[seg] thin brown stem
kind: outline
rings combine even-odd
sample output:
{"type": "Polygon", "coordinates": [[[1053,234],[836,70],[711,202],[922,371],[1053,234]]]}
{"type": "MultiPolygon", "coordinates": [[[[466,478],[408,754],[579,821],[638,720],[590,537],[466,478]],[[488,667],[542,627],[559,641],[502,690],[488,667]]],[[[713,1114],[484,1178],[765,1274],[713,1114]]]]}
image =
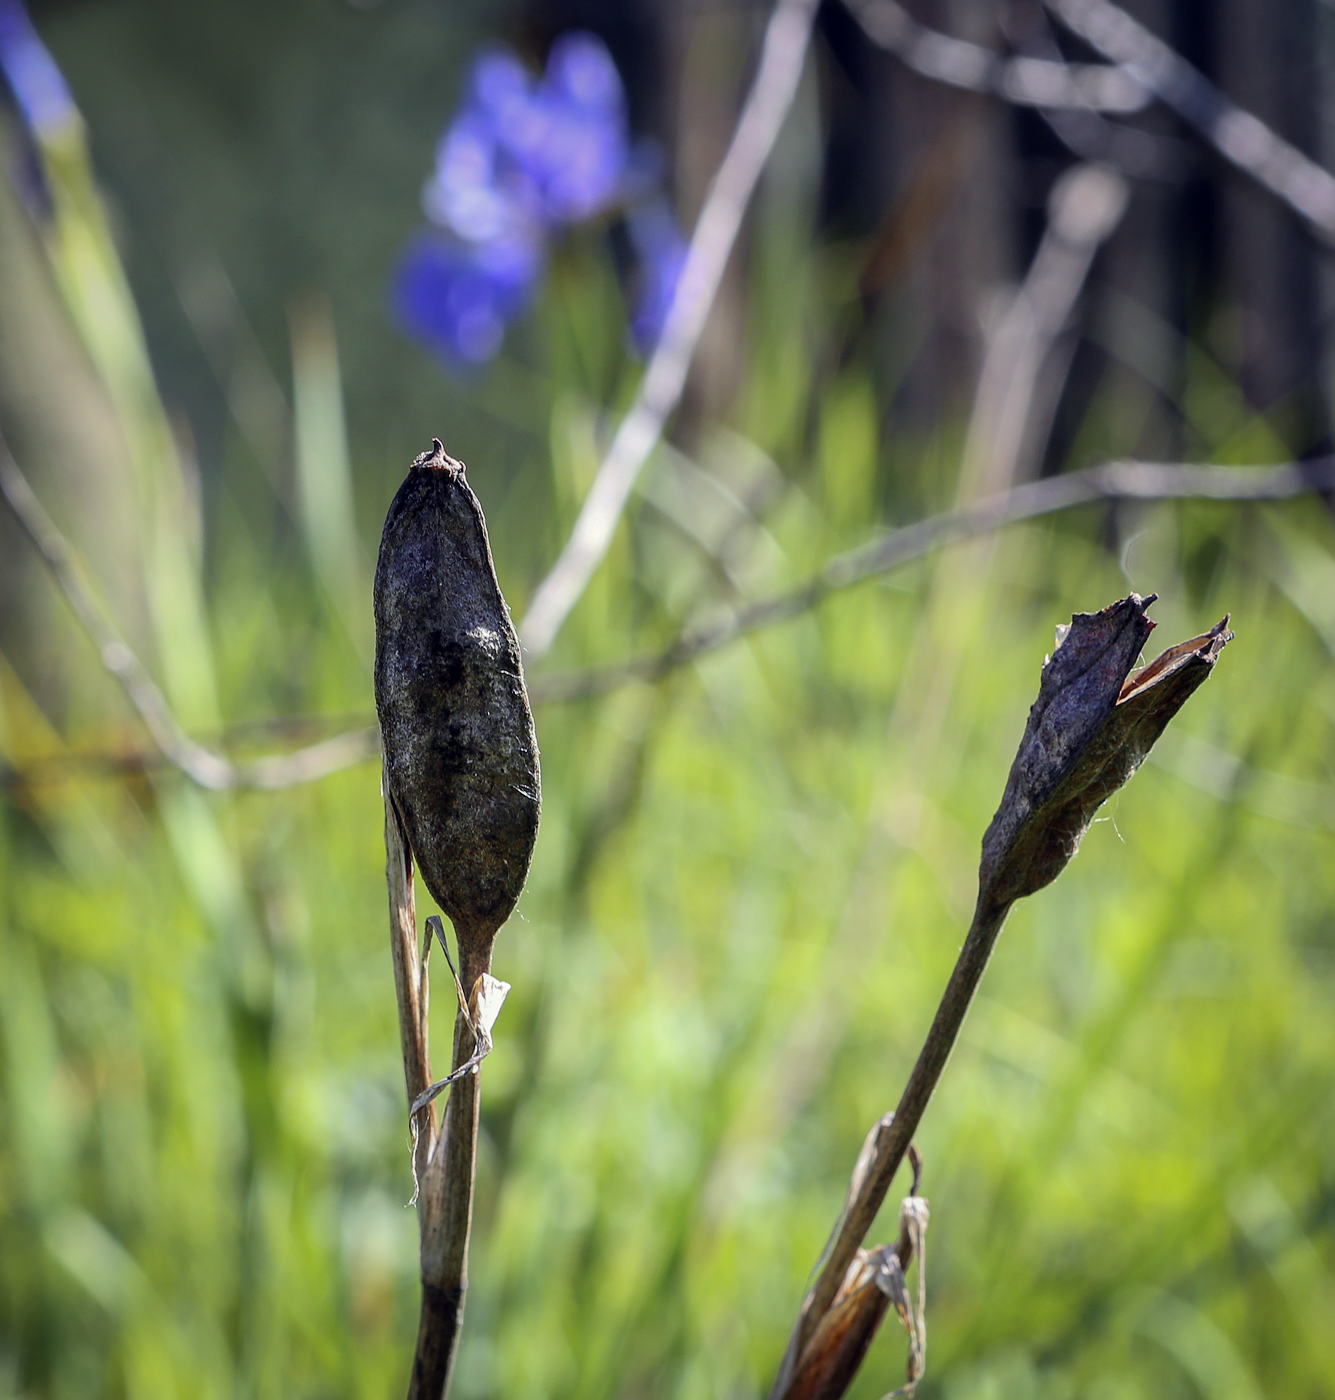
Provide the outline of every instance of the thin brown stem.
{"type": "MultiPolygon", "coordinates": [[[[439,1140],[424,1173],[420,1206],[422,1304],[409,1400],[440,1400],[447,1395],[459,1340],[467,1285],[467,1267],[480,1106],[480,1066],[452,1085],[439,1140]]],[[[461,1067],[477,1049],[476,1027],[479,1019],[479,994],[491,963],[492,937],[472,938],[465,935],[459,939],[460,979],[470,1007],[467,1018],[461,1008],[456,1018],[452,1070],[461,1067]]]]}
{"type": "Polygon", "coordinates": [[[58,584],[82,629],[94,645],[104,668],[117,680],[164,758],[202,788],[213,790],[244,788],[274,789],[317,779],[374,755],[378,748],[378,730],[361,729],[339,734],[292,753],[236,763],[194,741],[185,732],[159,687],[83,583],[74,551],[49,516],[0,437],[0,493],[58,584]]]}
{"type": "MultiPolygon", "coordinates": [[[[385,833],[391,942],[407,1100],[410,1107],[431,1081],[423,975],[419,958],[411,855],[389,794],[385,790],[385,833]]],[[[436,1137],[435,1107],[429,1104],[419,1112],[414,1158],[414,1174],[419,1182],[427,1166],[436,1137]]]]}
{"type": "MultiPolygon", "coordinates": [[[[1264,467],[1223,467],[1121,460],[1034,481],[896,529],[829,560],[806,582],[747,604],[716,623],[681,632],[663,651],[604,667],[539,675],[528,686],[532,704],[559,703],[600,696],[631,684],[654,681],[748,635],[806,613],[832,595],[879,576],[946,545],[1093,502],[1112,500],[1266,502],[1335,491],[1335,459],[1327,457],[1264,467]]],[[[191,741],[140,663],[114,629],[108,629],[73,566],[73,551],[41,509],[11,458],[0,445],[0,491],[39,550],[108,671],[117,679],[146,724],[155,749],[102,754],[72,753],[9,773],[8,781],[39,781],[44,772],[102,762],[113,769],[171,765],[204,788],[278,788],[315,780],[377,755],[380,729],[374,725],[348,730],[296,751],[235,763],[191,741]]]]}
{"type": "Polygon", "coordinates": [[[815,12],[815,0],[778,0],[771,13],[754,79],[727,151],[713,181],[693,233],[667,318],[630,410],[619,425],[560,556],[534,592],[520,629],[527,652],[536,657],[546,652],[606,552],[636,480],[684,390],[689,369],[749,203],[799,85],[815,12]]]}
{"type": "Polygon", "coordinates": [[[881,575],[944,546],[979,536],[1011,525],[1099,501],[1150,500],[1279,501],[1314,492],[1335,491],[1335,458],[1321,458],[1269,467],[1222,467],[1120,460],[1079,471],[1032,481],[891,531],[848,552],[832,557],[807,581],[744,606],[717,622],[682,632],[660,652],[605,667],[539,675],[528,683],[533,704],[560,703],[603,695],[635,682],[651,682],[747,635],[804,614],[834,594],[881,575]]]}
{"type": "MultiPolygon", "coordinates": [[[[441,1128],[437,1133],[434,1103],[419,1109],[414,1151],[414,1176],[419,1185],[418,1199],[422,1296],[418,1339],[409,1391],[410,1400],[444,1400],[457,1348],[467,1282],[467,1263],[480,1102],[478,1069],[453,1084],[441,1128]]],[[[385,823],[391,939],[407,1100],[410,1107],[431,1083],[428,1040],[425,966],[419,956],[411,857],[391,798],[385,793],[385,823]]],[[[492,938],[460,939],[460,978],[471,1009],[466,1017],[461,1007],[456,1019],[452,1069],[460,1067],[474,1054],[483,976],[490,970],[492,938]]]]}
{"type": "Polygon", "coordinates": [[[818,1279],[805,1300],[771,1395],[771,1400],[785,1400],[803,1351],[822,1317],[827,1313],[851,1263],[871,1227],[910,1144],[953,1047],[1010,906],[984,903],[981,897],[974,918],[917,1061],[904,1090],[891,1123],[848,1206],[818,1279]]]}

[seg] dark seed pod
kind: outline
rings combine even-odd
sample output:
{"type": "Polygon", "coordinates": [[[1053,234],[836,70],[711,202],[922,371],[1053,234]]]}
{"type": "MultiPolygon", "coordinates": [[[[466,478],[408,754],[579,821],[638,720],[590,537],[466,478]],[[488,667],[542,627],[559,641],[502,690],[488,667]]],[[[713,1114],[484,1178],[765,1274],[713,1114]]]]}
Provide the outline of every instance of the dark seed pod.
{"type": "Polygon", "coordinates": [[[454,924],[461,942],[489,941],[511,912],[526,880],[539,822],[540,784],[537,744],[522,673],[519,643],[496,577],[481,507],[466,481],[464,465],[447,456],[437,439],[431,452],[418,456],[391,504],[384,527],[375,578],[375,696],[382,734],[386,783],[426,887],[454,924]]]}
{"type": "Polygon", "coordinates": [[[1224,646],[1233,638],[1226,615],[1212,630],[1169,649],[1149,665],[1133,670],[1137,656],[1155,625],[1145,614],[1158,595],[1143,598],[1133,593],[1099,612],[1074,614],[1070,625],[1059,629],[1057,648],[1044,664],[1039,689],[997,813],[983,838],[979,898],[993,906],[1005,906],[1051,883],[1075,854],[1100,805],[1129,780],[1185,701],[1208,678],[1224,646]]]}

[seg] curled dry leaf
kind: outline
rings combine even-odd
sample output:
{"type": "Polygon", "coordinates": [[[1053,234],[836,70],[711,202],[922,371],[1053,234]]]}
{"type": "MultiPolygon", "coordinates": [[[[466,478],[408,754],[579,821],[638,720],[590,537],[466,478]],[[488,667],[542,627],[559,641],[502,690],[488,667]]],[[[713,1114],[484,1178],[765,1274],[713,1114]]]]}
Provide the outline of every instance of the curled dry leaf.
{"type": "Polygon", "coordinates": [[[926,1347],[924,1249],[929,1210],[927,1201],[915,1192],[901,1203],[899,1237],[896,1243],[857,1251],[832,1302],[807,1343],[784,1395],[786,1400],[841,1400],[857,1375],[867,1352],[891,1304],[910,1338],[905,1383],[895,1395],[911,1395],[923,1373],[926,1347]],[[904,1274],[916,1255],[920,1279],[916,1305],[908,1290],[904,1274]]]}
{"type": "Polygon", "coordinates": [[[1095,614],[1075,614],[1069,627],[1059,629],[1057,649],[1044,665],[1040,686],[998,810],[984,837],[980,873],[980,905],[1002,908],[1052,882],[1074,854],[1098,807],[1130,778],[1182,704],[1209,675],[1223,647],[1232,639],[1227,616],[1207,633],[1170,648],[1145,667],[1132,669],[1154,625],[1145,614],[1157,594],[1144,599],[1133,593],[1095,614]]]}
{"type": "Polygon", "coordinates": [[[375,689],[388,790],[427,889],[455,925],[463,960],[489,949],[495,932],[510,914],[524,885],[537,833],[540,805],[538,750],[522,670],[518,641],[497,581],[481,507],[465,478],[465,470],[435,439],[432,451],[418,456],[390,506],[381,541],[374,590],[376,632],[375,689]]]}

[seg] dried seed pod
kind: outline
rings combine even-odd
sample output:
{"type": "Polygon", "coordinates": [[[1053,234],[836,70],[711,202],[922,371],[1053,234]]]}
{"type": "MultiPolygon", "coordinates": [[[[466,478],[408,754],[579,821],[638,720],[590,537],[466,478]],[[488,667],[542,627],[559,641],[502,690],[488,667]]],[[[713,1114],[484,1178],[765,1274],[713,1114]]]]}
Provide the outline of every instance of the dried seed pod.
{"type": "Polygon", "coordinates": [[[1211,672],[1224,646],[1233,638],[1226,615],[1212,630],[1169,649],[1148,665],[1133,671],[1137,655],[1155,625],[1145,614],[1157,595],[1142,598],[1134,593],[1099,612],[1074,614],[1070,625],[1058,629],[1058,647],[1044,665],[1039,689],[997,813],[983,838],[979,902],[1002,907],[1052,882],[1074,855],[1099,806],[1131,777],[1175,714],[1211,672]]]}
{"type": "Polygon", "coordinates": [[[426,887],[454,924],[462,947],[487,945],[513,908],[526,879],[538,827],[540,804],[538,750],[522,672],[519,644],[496,578],[481,506],[465,480],[465,469],[434,440],[433,451],[418,456],[391,504],[382,535],[374,588],[376,637],[375,694],[383,741],[386,782],[426,887]]]}

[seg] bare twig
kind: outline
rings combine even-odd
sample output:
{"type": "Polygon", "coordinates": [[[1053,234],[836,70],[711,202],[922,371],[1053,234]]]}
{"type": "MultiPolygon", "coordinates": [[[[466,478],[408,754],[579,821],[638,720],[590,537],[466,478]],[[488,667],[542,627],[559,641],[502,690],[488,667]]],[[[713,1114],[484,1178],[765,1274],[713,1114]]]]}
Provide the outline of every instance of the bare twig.
{"type": "MultiPolygon", "coordinates": [[[[1101,164],[1131,178],[1155,181],[1180,181],[1195,163],[1196,153],[1179,136],[1114,119],[1093,109],[1043,107],[1035,109],[1057,138],[1080,159],[1101,164]]],[[[1040,7],[1031,11],[1024,35],[1025,51],[1032,56],[1064,63],[1065,59],[1047,15],[1040,7]]]]}
{"type": "Polygon", "coordinates": [[[981,898],[972,924],[924,1044],[894,1114],[846,1207],[835,1239],[816,1282],[805,1301],[770,1400],[783,1400],[805,1347],[829,1309],[905,1155],[952,1048],[1010,906],[985,906],[981,898]]]}
{"type": "Polygon", "coordinates": [[[44,509],[5,445],[0,439],[0,492],[51,572],[82,629],[91,640],[105,669],[118,681],[164,758],[198,785],[211,790],[247,788],[274,789],[316,780],[378,753],[378,731],[373,728],[350,730],[288,754],[235,762],[197,743],[186,734],[162,693],[117,629],[108,621],[80,577],[73,550],[44,509]]]}
{"type": "MultiPolygon", "coordinates": [[[[527,685],[532,703],[560,703],[595,697],[638,682],[651,682],[747,635],[808,612],[830,596],[916,560],[945,545],[1100,500],[1208,500],[1238,502],[1282,500],[1313,493],[1335,491],[1335,457],[1272,466],[1221,467],[1122,460],[1040,480],[910,524],[830,560],[806,583],[749,604],[717,623],[686,631],[660,652],[610,666],[539,676],[527,685]]],[[[170,724],[167,730],[235,775],[227,787],[276,789],[317,779],[378,755],[379,735],[375,724],[346,731],[296,751],[235,764],[186,738],[157,687],[147,680],[170,724]]],[[[70,564],[70,549],[38,505],[38,515],[18,518],[39,548],[107,669],[126,687],[122,673],[111,665],[129,655],[129,673],[144,675],[143,668],[115,630],[103,622],[70,564]]],[[[200,782],[174,743],[163,743],[140,709],[156,746],[151,752],[69,755],[69,762],[105,762],[120,767],[150,768],[155,761],[172,766],[200,782]]],[[[11,504],[32,494],[7,455],[0,451],[0,489],[11,504]]]]}
{"type": "Polygon", "coordinates": [[[892,1117],[880,1120],[866,1140],[831,1244],[816,1281],[805,1298],[771,1393],[771,1400],[795,1400],[808,1394],[834,1400],[843,1390],[802,1390],[809,1362],[833,1320],[843,1322],[842,1309],[861,1247],[906,1153],[952,1049],[1011,905],[1052,882],[1073,856],[1098,807],[1131,777],[1183,703],[1206,680],[1231,637],[1227,616],[1209,632],[1171,648],[1147,666],[1133,669],[1152,626],[1145,613],[1155,598],[1132,595],[1095,614],[1074,614],[1071,625],[1059,630],[1058,645],[1044,665],[1039,689],[997,812],[983,837],[977,902],[971,926],[920,1053],[892,1117]]]}
{"type": "MultiPolygon", "coordinates": [[[[920,1196],[922,1162],[912,1142],[907,1150],[913,1176],[909,1195],[901,1204],[897,1243],[856,1252],[829,1310],[821,1319],[802,1355],[800,1371],[792,1371],[794,1356],[791,1347],[776,1387],[785,1400],[838,1400],[852,1382],[891,1302],[910,1337],[906,1384],[891,1395],[912,1395],[925,1366],[926,1342],[925,1305],[925,1236],[929,1215],[928,1202],[920,1196]],[[916,1255],[918,1262],[917,1307],[906,1290],[905,1275],[916,1255]]],[[[852,1203],[860,1197],[866,1178],[895,1118],[888,1112],[870,1130],[852,1173],[845,1205],[829,1241],[833,1245],[852,1203]]],[[[829,1245],[816,1267],[824,1265],[829,1245]]]]}
{"type": "MultiPolygon", "coordinates": [[[[391,797],[383,782],[391,940],[406,1090],[412,1134],[414,1198],[419,1214],[422,1296],[419,1332],[409,1392],[410,1400],[439,1400],[446,1392],[458,1341],[464,1299],[479,1102],[476,1073],[467,1073],[454,1085],[441,1130],[437,1132],[428,1049],[426,955],[419,959],[411,855],[391,797]]],[[[454,1040],[454,1067],[461,1069],[476,1050],[476,999],[471,1015],[461,996],[454,1040]]],[[[476,998],[483,993],[483,968],[464,968],[476,998]]]]}
{"type": "MultiPolygon", "coordinates": [[[[1328,241],[1335,241],[1335,177],[1230,99],[1179,54],[1111,0],[1044,0],[1066,27],[1111,59],[1111,65],[1069,64],[1053,59],[1010,57],[918,25],[895,0],[845,0],[872,41],[896,54],[914,73],[942,83],[1058,114],[1063,111],[1131,114],[1145,109],[1154,98],[1176,113],[1217,152],[1304,218],[1328,241]]],[[[1151,151],[1134,151],[1125,173],[1156,173],[1151,151]]],[[[1057,125],[1057,134],[1072,145],[1065,130],[1057,125]]]]}
{"type": "Polygon", "coordinates": [[[71,548],[46,513],[5,446],[0,443],[0,489],[15,516],[50,569],[81,626],[96,647],[103,665],[119,682],[162,754],[200,786],[214,790],[238,787],[277,787],[318,778],[369,755],[365,731],[353,731],[335,736],[293,754],[260,759],[238,765],[193,741],[185,734],[162,693],[116,629],[104,617],[80,578],[71,548]]]}
{"type": "Polygon", "coordinates": [[[215,789],[231,786],[231,766],[228,761],[191,741],[180,726],[162,694],[118,632],[104,618],[78,576],[70,547],[44,510],[5,445],[0,445],[0,488],[14,515],[52,572],[76,618],[97,649],[103,666],[118,680],[160,750],[200,786],[215,789]]]}
{"type": "MultiPolygon", "coordinates": [[[[1048,226],[1024,280],[989,337],[964,447],[959,490],[960,503],[1000,491],[1029,476],[1048,437],[1046,422],[1036,434],[1034,424],[1040,377],[1055,342],[1067,326],[1098,248],[1116,227],[1126,206],[1128,189],[1121,177],[1094,165],[1080,165],[1062,175],[1050,194],[1048,226]]],[[[1051,394],[1046,418],[1050,421],[1057,394],[1051,394]]]]}
{"type": "Polygon", "coordinates": [[[391,944],[407,1100],[410,1106],[413,1141],[413,1171],[415,1183],[420,1182],[436,1142],[435,1109],[429,1101],[418,1110],[417,1102],[430,1083],[427,1013],[426,951],[419,960],[412,864],[408,843],[382,775],[382,792],[385,808],[385,833],[391,944]]]}
{"type": "Polygon", "coordinates": [[[800,1369],[787,1384],[783,1394],[784,1400],[840,1400],[853,1381],[891,1303],[910,1337],[906,1383],[884,1399],[913,1395],[924,1369],[926,1337],[923,1307],[925,1260],[922,1256],[928,1212],[927,1202],[910,1196],[902,1205],[899,1243],[857,1252],[828,1311],[823,1315],[804,1353],[800,1369]],[[905,1274],[917,1242],[919,1256],[919,1300],[916,1309],[907,1289],[905,1274]]]}
{"type": "Polygon", "coordinates": [[[459,942],[461,983],[466,1001],[461,1000],[456,1018],[452,1063],[452,1086],[440,1134],[421,1180],[419,1219],[422,1304],[409,1400],[440,1400],[447,1392],[460,1333],[467,1282],[467,1266],[480,1105],[480,1068],[473,1057],[481,1052],[499,1002],[489,1011],[484,1004],[495,988],[509,989],[489,976],[491,946],[459,942]]]}
{"type": "Polygon", "coordinates": [[[426,936],[419,959],[411,855],[394,804],[383,782],[391,943],[413,1156],[414,1199],[419,1211],[422,1299],[418,1340],[409,1392],[410,1400],[438,1400],[445,1394],[457,1346],[466,1284],[479,1104],[479,1063],[491,1046],[491,1027],[510,987],[489,976],[490,951],[478,958],[467,942],[460,944],[462,977],[453,975],[458,1001],[451,1074],[441,1081],[431,1083],[427,1020],[428,1002],[427,957],[433,929],[448,959],[440,918],[428,919],[426,936]],[[453,1088],[438,1132],[433,1099],[448,1085],[453,1088]]]}
{"type": "Polygon", "coordinates": [[[1008,57],[980,45],[953,37],[920,25],[894,0],[845,0],[869,39],[897,56],[909,68],[923,77],[954,87],[990,95],[1015,104],[1058,110],[1068,109],[1127,114],[1138,112],[1150,105],[1151,96],[1144,85],[1117,65],[1067,63],[1056,60],[1028,57],[1008,57]]]}
{"type": "Polygon", "coordinates": [[[1335,241],[1335,177],[1288,143],[1253,115],[1232,102],[1194,67],[1137,20],[1109,0],[1045,0],[1052,12],[1072,31],[1121,66],[1122,70],[1194,128],[1219,154],[1297,212],[1328,241],[1335,241]]]}
{"type": "Polygon", "coordinates": [[[1100,500],[1132,499],[1149,500],[1196,499],[1238,502],[1280,500],[1315,492],[1335,491],[1335,457],[1269,467],[1221,467],[1116,461],[1080,471],[1034,481],[897,529],[866,545],[830,559],[808,582],[752,603],[715,624],[684,632],[663,651],[612,666],[537,677],[529,686],[534,703],[554,703],[594,697],[635,682],[652,681],[742,637],[809,611],[830,595],[890,571],[947,544],[1100,500]]]}
{"type": "Polygon", "coordinates": [[[741,224],[743,213],[791,104],[802,72],[816,0],[778,0],[767,27],[757,72],[728,149],[699,216],[664,329],[648,365],[634,403],[620,423],[561,555],[533,595],[519,632],[529,653],[537,657],[547,650],[605,554],[637,476],[681,396],[692,359],[741,224]]]}

